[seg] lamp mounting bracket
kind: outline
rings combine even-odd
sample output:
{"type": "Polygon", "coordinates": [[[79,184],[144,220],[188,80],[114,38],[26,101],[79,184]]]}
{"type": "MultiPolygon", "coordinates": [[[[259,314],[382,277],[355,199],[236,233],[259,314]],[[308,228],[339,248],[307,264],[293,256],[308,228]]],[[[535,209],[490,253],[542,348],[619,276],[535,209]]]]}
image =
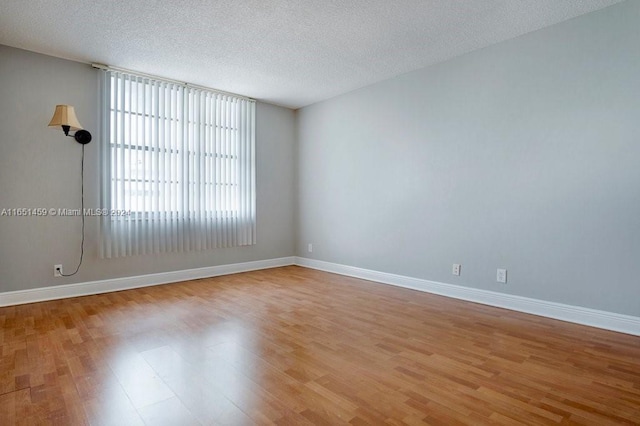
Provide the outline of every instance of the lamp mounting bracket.
{"type": "Polygon", "coordinates": [[[77,130],[74,135],[68,135],[67,133],[67,136],[74,137],[75,141],[79,143],[85,145],[83,144],[87,144],[92,141],[92,137],[91,133],[85,130],[77,130]]]}

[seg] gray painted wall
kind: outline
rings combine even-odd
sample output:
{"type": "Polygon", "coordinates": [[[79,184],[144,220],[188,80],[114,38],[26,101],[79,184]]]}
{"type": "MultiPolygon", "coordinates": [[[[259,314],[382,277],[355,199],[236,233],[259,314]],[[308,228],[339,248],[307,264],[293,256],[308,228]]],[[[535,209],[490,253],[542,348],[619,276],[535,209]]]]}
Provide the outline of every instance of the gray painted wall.
{"type": "MultiPolygon", "coordinates": [[[[97,257],[97,219],[88,218],[85,262],[79,274],[72,278],[52,278],[52,264],[61,262],[68,273],[77,262],[80,224],[77,218],[0,217],[0,292],[288,256],[297,252],[302,256],[387,272],[640,316],[640,28],[640,2],[629,1],[426,69],[420,70],[294,112],[268,104],[258,103],[258,242],[257,246],[189,253],[102,260],[97,257]],[[494,282],[497,266],[510,270],[507,286],[494,282]],[[463,263],[462,277],[451,276],[451,263],[463,263]],[[307,243],[314,243],[314,253],[306,253],[307,243]]],[[[46,126],[56,103],[75,104],[81,122],[96,138],[87,148],[86,207],[97,207],[97,111],[97,72],[85,65],[0,45],[0,208],[37,207],[73,207],[79,205],[79,145],[46,126]]]]}
{"type": "MultiPolygon", "coordinates": [[[[290,256],[294,255],[295,247],[294,223],[295,197],[294,165],[295,161],[295,113],[291,110],[258,102],[257,111],[257,178],[258,244],[254,246],[198,252],[104,260],[97,257],[97,218],[88,218],[85,260],[79,273],[71,278],[53,278],[53,264],[63,264],[66,273],[74,271],[79,255],[80,219],[70,217],[0,217],[0,291],[11,291],[71,283],[290,256]]],[[[81,147],[60,131],[46,128],[56,104],[67,103],[75,106],[80,123],[93,133],[94,141],[86,147],[85,180],[86,207],[98,207],[98,87],[98,71],[86,65],[7,47],[0,46],[0,170],[0,208],[58,207],[79,208],[81,147]]]]}
{"type": "Polygon", "coordinates": [[[632,315],[640,315],[640,29],[640,1],[629,1],[573,20],[299,110],[297,117],[298,161],[298,255],[380,271],[632,315]],[[508,285],[496,284],[497,267],[508,268],[508,285]],[[462,263],[462,276],[451,276],[452,263],[462,263]],[[307,253],[307,243],[313,243],[314,253],[307,253]]]}

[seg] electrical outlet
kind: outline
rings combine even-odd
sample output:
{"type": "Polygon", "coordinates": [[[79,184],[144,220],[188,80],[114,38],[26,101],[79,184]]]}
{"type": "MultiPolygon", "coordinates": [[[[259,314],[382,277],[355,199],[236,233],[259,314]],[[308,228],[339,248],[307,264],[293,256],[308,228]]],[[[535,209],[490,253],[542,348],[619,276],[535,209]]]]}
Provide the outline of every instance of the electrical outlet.
{"type": "Polygon", "coordinates": [[[453,264],[452,270],[452,274],[456,276],[460,276],[461,272],[461,264],[453,264]]]}
{"type": "Polygon", "coordinates": [[[507,270],[505,269],[497,269],[497,273],[496,278],[497,282],[502,283],[506,283],[507,281],[507,270]]]}
{"type": "Polygon", "coordinates": [[[54,265],[54,277],[62,277],[63,272],[62,265],[58,264],[59,265],[54,265]]]}
{"type": "Polygon", "coordinates": [[[308,251],[309,253],[313,252],[313,246],[310,242],[308,245],[308,251]]]}

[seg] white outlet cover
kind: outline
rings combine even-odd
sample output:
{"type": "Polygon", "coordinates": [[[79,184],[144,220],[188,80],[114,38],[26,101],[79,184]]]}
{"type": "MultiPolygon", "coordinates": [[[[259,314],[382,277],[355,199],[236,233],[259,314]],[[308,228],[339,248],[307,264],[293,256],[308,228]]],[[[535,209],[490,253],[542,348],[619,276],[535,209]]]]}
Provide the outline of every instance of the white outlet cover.
{"type": "Polygon", "coordinates": [[[452,270],[452,274],[456,276],[459,276],[461,272],[461,265],[459,264],[453,264],[452,270]]]}
{"type": "Polygon", "coordinates": [[[497,282],[502,283],[506,283],[507,281],[507,270],[505,269],[497,269],[497,273],[496,278],[497,282]]]}

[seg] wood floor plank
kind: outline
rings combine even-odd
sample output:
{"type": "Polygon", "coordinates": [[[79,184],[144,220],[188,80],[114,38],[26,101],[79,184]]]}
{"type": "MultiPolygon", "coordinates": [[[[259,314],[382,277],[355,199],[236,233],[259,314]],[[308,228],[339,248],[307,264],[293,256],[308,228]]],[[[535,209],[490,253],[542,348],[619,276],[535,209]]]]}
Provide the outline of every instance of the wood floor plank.
{"type": "Polygon", "coordinates": [[[0,424],[131,425],[143,424],[376,425],[456,424],[467,425],[519,424],[640,424],[640,338],[298,267],[287,267],[85,297],[0,308],[0,424]]]}

